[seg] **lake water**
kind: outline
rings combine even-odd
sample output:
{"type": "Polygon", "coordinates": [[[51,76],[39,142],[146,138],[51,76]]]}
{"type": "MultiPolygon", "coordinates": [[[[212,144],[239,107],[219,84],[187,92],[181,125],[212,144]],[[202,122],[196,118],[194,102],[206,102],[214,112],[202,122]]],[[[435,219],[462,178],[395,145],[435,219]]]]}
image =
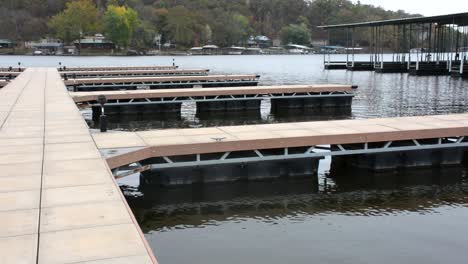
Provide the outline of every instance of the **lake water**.
{"type": "MultiPolygon", "coordinates": [[[[130,204],[144,232],[160,263],[424,263],[466,263],[466,252],[468,248],[468,182],[465,168],[426,169],[381,173],[371,173],[357,170],[345,171],[335,169],[329,158],[321,161],[318,176],[311,179],[226,184],[169,188],[138,189],[138,176],[120,180],[130,204]]],[[[54,57],[0,56],[0,66],[16,65],[19,60],[23,66],[58,66],[59,61],[68,66],[117,65],[171,65],[173,57],[180,68],[209,68],[215,74],[261,74],[260,85],[281,84],[335,83],[359,85],[350,114],[318,116],[301,113],[279,117],[268,112],[268,102],[264,102],[260,116],[230,117],[199,117],[195,115],[193,106],[185,105],[181,120],[160,120],[153,116],[124,117],[113,121],[112,127],[125,130],[158,129],[162,128],[280,122],[304,120],[409,116],[468,112],[468,81],[446,77],[417,77],[404,74],[378,74],[371,72],[323,71],[322,57],[318,55],[302,56],[239,56],[135,57],[54,57]]]]}

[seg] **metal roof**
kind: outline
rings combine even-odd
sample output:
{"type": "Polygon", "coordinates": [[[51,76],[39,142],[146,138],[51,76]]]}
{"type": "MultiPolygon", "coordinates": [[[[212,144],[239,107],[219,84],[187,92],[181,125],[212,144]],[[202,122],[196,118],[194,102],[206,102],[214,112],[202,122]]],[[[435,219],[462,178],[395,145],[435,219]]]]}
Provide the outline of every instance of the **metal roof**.
{"type": "Polygon", "coordinates": [[[13,42],[7,39],[0,39],[0,44],[13,44],[13,42]]]}
{"type": "Polygon", "coordinates": [[[461,26],[468,26],[468,13],[458,13],[456,14],[452,14],[435,16],[423,17],[413,17],[400,19],[396,19],[376,21],[365,22],[344,24],[330,25],[318,26],[318,28],[327,29],[349,28],[360,27],[380,26],[391,25],[419,24],[424,23],[436,23],[440,25],[455,24],[461,26]]]}

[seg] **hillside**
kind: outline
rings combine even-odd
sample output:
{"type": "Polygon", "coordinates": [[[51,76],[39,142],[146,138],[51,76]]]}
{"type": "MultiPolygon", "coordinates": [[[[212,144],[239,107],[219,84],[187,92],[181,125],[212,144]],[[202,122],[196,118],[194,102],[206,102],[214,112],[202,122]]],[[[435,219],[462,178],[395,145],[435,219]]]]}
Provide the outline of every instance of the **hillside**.
{"type": "MultiPolygon", "coordinates": [[[[182,47],[196,46],[211,43],[223,46],[244,44],[248,37],[252,35],[264,35],[272,39],[286,39],[302,28],[308,31],[302,38],[322,39],[326,37],[323,32],[314,27],[318,25],[407,17],[410,15],[402,11],[396,12],[388,11],[372,6],[352,3],[346,0],[109,0],[93,0],[99,12],[99,16],[103,15],[108,4],[127,6],[134,9],[138,13],[139,23],[132,35],[130,47],[149,47],[154,45],[154,38],[155,34],[161,34],[163,43],[170,41],[182,47]]],[[[68,0],[3,0],[0,9],[0,37],[20,42],[39,39],[45,37],[53,37],[57,34],[51,29],[49,21],[55,15],[62,12],[68,0]]],[[[92,32],[84,32],[84,34],[93,34],[104,29],[98,27],[92,32]]]]}

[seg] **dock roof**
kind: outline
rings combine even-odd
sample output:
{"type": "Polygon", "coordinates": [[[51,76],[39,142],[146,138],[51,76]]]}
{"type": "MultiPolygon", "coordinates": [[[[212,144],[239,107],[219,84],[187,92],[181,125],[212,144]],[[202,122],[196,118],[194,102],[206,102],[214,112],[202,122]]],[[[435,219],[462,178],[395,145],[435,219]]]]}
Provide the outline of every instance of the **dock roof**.
{"type": "Polygon", "coordinates": [[[382,26],[391,25],[404,25],[413,24],[432,23],[436,23],[440,25],[444,25],[453,24],[461,26],[468,26],[468,12],[460,13],[444,15],[423,17],[414,17],[398,19],[394,19],[377,21],[364,22],[343,24],[330,25],[318,26],[318,28],[325,29],[353,28],[360,27],[382,26]]]}

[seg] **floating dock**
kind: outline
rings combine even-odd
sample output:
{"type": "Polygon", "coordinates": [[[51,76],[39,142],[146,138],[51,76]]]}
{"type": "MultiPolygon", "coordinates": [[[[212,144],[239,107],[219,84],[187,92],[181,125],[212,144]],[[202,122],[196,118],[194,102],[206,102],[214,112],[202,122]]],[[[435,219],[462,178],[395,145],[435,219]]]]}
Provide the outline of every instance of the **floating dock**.
{"type": "MultiPolygon", "coordinates": [[[[316,171],[314,160],[329,156],[348,156],[352,159],[358,155],[367,155],[360,160],[370,160],[376,170],[396,168],[400,166],[407,167],[450,165],[456,163],[460,163],[462,158],[461,149],[468,146],[468,114],[434,116],[315,122],[223,127],[211,128],[158,130],[139,132],[94,133],[93,138],[101,152],[106,158],[111,169],[115,169],[139,162],[144,170],[150,168],[162,174],[173,175],[174,179],[166,179],[166,184],[188,184],[197,179],[207,182],[204,177],[189,175],[185,169],[184,174],[176,169],[184,167],[202,168],[206,166],[214,166],[219,174],[220,179],[214,178],[212,171],[205,173],[210,177],[209,181],[239,180],[239,176],[252,174],[254,178],[268,170],[272,177],[280,177],[281,168],[274,167],[281,161],[297,161],[295,169],[301,168],[306,172],[316,171]],[[254,164],[252,170],[242,174],[236,167],[236,175],[231,177],[222,177],[226,174],[234,171],[233,164],[243,166],[242,164],[254,164]],[[221,170],[224,163],[231,170],[221,170]],[[405,153],[403,158],[391,156],[405,153]],[[377,162],[372,155],[376,155],[381,160],[377,162]],[[273,171],[266,168],[273,166],[273,171]]],[[[367,164],[359,164],[360,168],[367,164]]]]}
{"type": "Polygon", "coordinates": [[[82,92],[71,93],[72,98],[81,107],[92,107],[94,120],[101,114],[102,108],[98,101],[101,96],[106,97],[105,114],[164,112],[180,112],[182,103],[187,102],[196,102],[197,112],[242,111],[260,110],[261,101],[265,99],[271,99],[272,110],[278,111],[284,109],[300,109],[305,108],[316,109],[333,107],[338,108],[351,107],[352,100],[356,86],[322,84],[324,85],[300,85],[278,86],[239,87],[213,88],[167,89],[136,91],[82,92]]]}
{"type": "Polygon", "coordinates": [[[182,76],[160,77],[141,77],[119,78],[97,78],[64,80],[65,84],[71,91],[98,91],[121,90],[153,89],[176,88],[219,87],[242,86],[257,86],[260,76],[256,75],[209,75],[205,76],[182,76]]]}
{"type": "Polygon", "coordinates": [[[408,63],[402,62],[382,62],[380,63],[376,63],[374,67],[375,72],[380,73],[406,73],[409,71],[408,66],[409,66],[408,63]]]}
{"type": "Polygon", "coordinates": [[[65,80],[69,79],[84,78],[101,78],[124,77],[134,77],[157,76],[191,76],[208,75],[209,71],[208,69],[172,69],[168,70],[126,70],[94,71],[61,71],[60,73],[65,80]]]}
{"type": "Polygon", "coordinates": [[[24,68],[20,68],[16,67],[17,68],[11,67],[0,67],[0,72],[20,72],[24,70],[24,68]]]}
{"type": "Polygon", "coordinates": [[[443,61],[439,62],[419,62],[413,63],[410,65],[409,72],[411,75],[424,76],[429,76],[433,75],[437,76],[442,75],[448,75],[450,74],[449,67],[449,62],[447,61],[443,61]]]}
{"type": "Polygon", "coordinates": [[[466,66],[462,69],[460,66],[460,64],[451,67],[450,75],[453,77],[455,77],[468,78],[468,66],[464,65],[466,66]]]}
{"type": "Polygon", "coordinates": [[[347,64],[349,64],[345,61],[328,61],[324,60],[324,69],[331,70],[346,70],[347,68],[347,64]]]}
{"type": "Polygon", "coordinates": [[[61,67],[57,69],[60,71],[125,71],[144,70],[174,70],[178,69],[178,66],[89,66],[87,67],[61,67]]]}
{"type": "Polygon", "coordinates": [[[360,61],[358,62],[352,62],[348,63],[347,68],[350,71],[374,71],[374,63],[372,62],[366,62],[360,61]]]}
{"type": "Polygon", "coordinates": [[[78,109],[69,95],[57,70],[52,68],[29,68],[0,91],[0,169],[0,263],[109,263],[157,263],[135,219],[111,173],[105,161],[101,156],[78,109]]]}
{"type": "Polygon", "coordinates": [[[10,80],[15,78],[21,73],[19,72],[12,72],[4,71],[0,71],[0,79],[10,80]]]}

